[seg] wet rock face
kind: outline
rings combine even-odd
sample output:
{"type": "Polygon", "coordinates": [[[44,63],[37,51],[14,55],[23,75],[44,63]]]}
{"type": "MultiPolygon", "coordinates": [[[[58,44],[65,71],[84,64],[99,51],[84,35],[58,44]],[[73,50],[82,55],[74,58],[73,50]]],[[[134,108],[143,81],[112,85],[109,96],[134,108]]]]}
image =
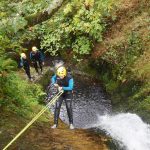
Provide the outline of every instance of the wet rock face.
{"type": "MultiPolygon", "coordinates": [[[[108,99],[107,99],[105,94],[100,84],[95,82],[88,78],[77,76],[79,77],[75,77],[75,86],[74,90],[73,107],[73,114],[74,124],[76,128],[89,128],[90,126],[91,125],[97,122],[97,117],[98,115],[102,115],[106,113],[110,113],[111,111],[111,101],[108,99]]],[[[60,117],[64,122],[68,124],[68,118],[65,103],[63,103],[61,109],[60,117]]],[[[52,109],[54,112],[54,107],[52,109]]]]}

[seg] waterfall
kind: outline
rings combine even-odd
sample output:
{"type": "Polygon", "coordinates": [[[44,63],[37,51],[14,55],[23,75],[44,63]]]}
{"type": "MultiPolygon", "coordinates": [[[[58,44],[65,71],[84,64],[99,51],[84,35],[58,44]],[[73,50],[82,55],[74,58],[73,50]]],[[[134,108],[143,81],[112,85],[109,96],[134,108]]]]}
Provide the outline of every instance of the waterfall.
{"type": "Polygon", "coordinates": [[[105,130],[107,134],[117,141],[121,148],[122,148],[126,150],[150,150],[150,125],[144,123],[138,115],[129,113],[123,113],[115,115],[109,116],[111,115],[98,116],[98,122],[92,126],[94,126],[102,130],[105,130]]]}

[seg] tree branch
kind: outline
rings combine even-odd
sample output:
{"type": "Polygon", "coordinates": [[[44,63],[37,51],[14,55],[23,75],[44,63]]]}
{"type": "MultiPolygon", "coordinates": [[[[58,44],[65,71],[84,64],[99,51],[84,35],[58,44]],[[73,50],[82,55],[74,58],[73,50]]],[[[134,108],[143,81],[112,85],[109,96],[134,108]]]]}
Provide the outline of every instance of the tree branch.
{"type": "Polygon", "coordinates": [[[55,7],[51,8],[53,7],[47,9],[46,11],[37,13],[38,14],[33,14],[29,16],[25,17],[25,18],[28,22],[27,26],[25,28],[36,25],[37,24],[43,23],[42,22],[47,20],[50,19],[53,14],[58,11],[58,10],[62,5],[64,1],[65,2],[65,0],[63,1],[63,0],[61,2],[61,3],[56,4],[55,7]]]}

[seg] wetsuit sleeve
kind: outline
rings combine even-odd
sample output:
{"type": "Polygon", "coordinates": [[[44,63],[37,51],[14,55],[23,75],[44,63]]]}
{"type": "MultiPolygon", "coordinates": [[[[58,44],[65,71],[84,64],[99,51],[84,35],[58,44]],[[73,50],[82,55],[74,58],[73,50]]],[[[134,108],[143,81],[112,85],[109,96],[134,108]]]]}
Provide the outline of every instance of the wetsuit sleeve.
{"type": "Polygon", "coordinates": [[[43,53],[40,51],[39,50],[40,56],[40,60],[43,61],[44,61],[45,57],[43,53]]]}
{"type": "Polygon", "coordinates": [[[22,68],[23,66],[23,60],[21,58],[20,61],[18,65],[18,68],[22,68]]]}
{"type": "Polygon", "coordinates": [[[74,85],[74,81],[75,80],[71,79],[70,78],[68,87],[62,87],[64,91],[69,91],[73,90],[74,85]]]}
{"type": "Polygon", "coordinates": [[[30,59],[32,62],[33,57],[32,59],[32,52],[30,52],[30,59]]]}
{"type": "Polygon", "coordinates": [[[55,84],[56,82],[56,75],[53,75],[51,79],[51,84],[55,84]]]}

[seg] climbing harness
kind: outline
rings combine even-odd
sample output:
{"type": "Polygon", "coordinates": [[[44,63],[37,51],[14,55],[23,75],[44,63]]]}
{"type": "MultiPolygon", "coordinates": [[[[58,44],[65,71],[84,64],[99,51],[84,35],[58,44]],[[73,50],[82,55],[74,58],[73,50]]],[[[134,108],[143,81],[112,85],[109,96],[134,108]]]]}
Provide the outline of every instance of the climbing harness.
{"type": "Polygon", "coordinates": [[[50,101],[49,103],[48,101],[48,103],[35,117],[22,129],[10,142],[2,149],[5,150],[11,145],[12,145],[12,143],[18,139],[32,124],[44,113],[47,109],[48,108],[56,102],[58,98],[62,95],[63,91],[62,89],[61,91],[56,94],[50,101]]]}

